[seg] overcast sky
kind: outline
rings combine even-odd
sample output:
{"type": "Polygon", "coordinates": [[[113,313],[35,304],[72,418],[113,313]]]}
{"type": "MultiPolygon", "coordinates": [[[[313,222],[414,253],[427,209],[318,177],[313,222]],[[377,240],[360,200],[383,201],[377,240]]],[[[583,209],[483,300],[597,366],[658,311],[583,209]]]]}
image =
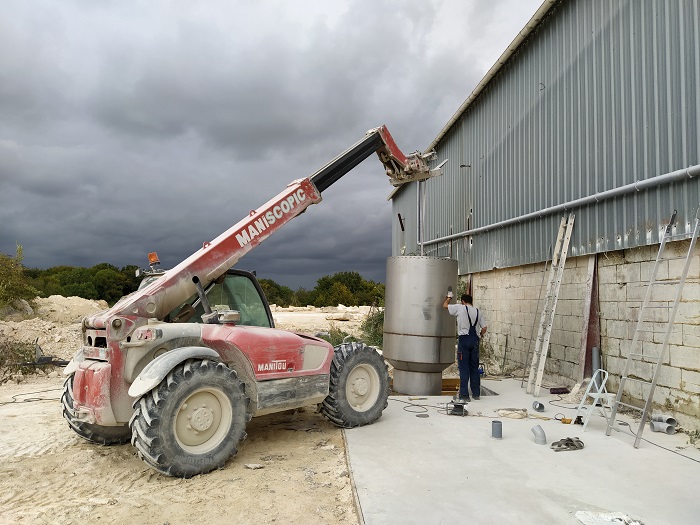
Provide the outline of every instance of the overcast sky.
{"type": "MultiPolygon", "coordinates": [[[[3,0],[0,19],[0,252],[14,254],[17,242],[24,247],[24,265],[35,268],[65,265],[90,267],[98,263],[147,266],[146,253],[157,250],[164,267],[172,267],[284,189],[292,180],[308,176],[361,138],[368,129],[386,124],[404,153],[425,149],[541,4],[541,0],[459,0],[179,1],[3,0]]],[[[318,278],[341,271],[357,271],[367,279],[384,282],[386,260],[391,254],[391,207],[386,198],[392,189],[375,154],[322,194],[324,198],[244,257],[237,265],[295,289],[314,287],[318,278]]]]}

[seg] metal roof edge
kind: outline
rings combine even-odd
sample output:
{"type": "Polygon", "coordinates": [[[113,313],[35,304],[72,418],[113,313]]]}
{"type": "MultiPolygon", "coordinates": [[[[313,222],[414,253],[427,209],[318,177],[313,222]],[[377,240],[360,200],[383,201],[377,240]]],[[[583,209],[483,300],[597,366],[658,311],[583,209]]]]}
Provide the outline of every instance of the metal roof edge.
{"type": "Polygon", "coordinates": [[[496,62],[477,85],[466,100],[462,104],[426,149],[426,152],[433,150],[454,124],[461,116],[491,80],[527,38],[552,8],[562,0],[545,0],[542,4],[524,27],[501,55],[496,62]]]}

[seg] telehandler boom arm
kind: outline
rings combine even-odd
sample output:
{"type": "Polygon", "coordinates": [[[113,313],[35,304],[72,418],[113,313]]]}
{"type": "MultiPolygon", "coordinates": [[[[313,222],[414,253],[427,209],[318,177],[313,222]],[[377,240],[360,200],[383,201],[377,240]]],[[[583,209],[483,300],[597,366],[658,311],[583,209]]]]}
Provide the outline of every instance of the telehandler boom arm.
{"type": "Polygon", "coordinates": [[[196,287],[192,278],[196,276],[204,287],[223,274],[248,252],[311,205],[322,201],[321,193],[373,153],[377,153],[392,184],[398,186],[411,181],[423,180],[440,174],[440,168],[431,170],[426,162],[434,157],[434,153],[426,154],[416,152],[406,156],[398,148],[385,125],[368,131],[364,138],[309,177],[293,181],[279,194],[211,241],[203,244],[202,248],[147,286],[124,298],[111,309],[107,315],[92,318],[93,323],[100,325],[106,323],[108,318],[119,315],[161,319],[196,292],[196,287]]]}

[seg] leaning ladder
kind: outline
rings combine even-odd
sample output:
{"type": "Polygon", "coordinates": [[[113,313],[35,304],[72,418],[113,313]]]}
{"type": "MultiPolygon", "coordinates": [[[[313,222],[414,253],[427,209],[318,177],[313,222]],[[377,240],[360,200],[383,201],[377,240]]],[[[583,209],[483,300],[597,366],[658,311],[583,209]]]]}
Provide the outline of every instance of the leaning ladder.
{"type": "Polygon", "coordinates": [[[638,448],[647,419],[650,414],[655,389],[661,364],[666,355],[671,332],[692,258],[694,249],[700,228],[700,206],[696,214],[688,251],[685,256],[673,257],[663,257],[667,242],[689,238],[687,234],[671,235],[676,221],[676,209],[665,230],[648,284],[643,302],[639,312],[637,324],[629,350],[618,390],[607,426],[606,435],[610,436],[619,407],[623,406],[643,413],[636,433],[634,447],[638,448]],[[669,312],[661,350],[656,353],[652,347],[641,344],[640,333],[653,333],[652,321],[645,318],[650,309],[663,309],[669,312]],[[627,380],[639,383],[643,393],[645,385],[649,385],[643,408],[622,402],[621,399],[627,380]],[[686,260],[679,280],[656,280],[657,274],[661,261],[686,260]],[[654,286],[668,286],[676,285],[675,299],[672,305],[649,305],[654,286]],[[651,381],[642,379],[644,366],[653,363],[653,371],[651,381]]]}
{"type": "Polygon", "coordinates": [[[527,393],[532,394],[534,389],[534,397],[539,396],[542,378],[544,371],[556,306],[574,222],[574,214],[570,213],[567,220],[566,216],[562,217],[554,250],[552,256],[549,279],[534,351],[528,380],[527,393]]]}

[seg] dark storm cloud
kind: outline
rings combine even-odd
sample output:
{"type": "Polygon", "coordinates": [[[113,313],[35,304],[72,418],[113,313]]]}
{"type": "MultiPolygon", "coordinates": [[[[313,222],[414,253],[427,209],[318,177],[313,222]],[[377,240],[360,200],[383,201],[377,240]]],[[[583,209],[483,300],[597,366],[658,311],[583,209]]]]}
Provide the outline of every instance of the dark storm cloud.
{"type": "MultiPolygon", "coordinates": [[[[426,147],[537,8],[539,1],[451,2],[406,1],[312,2],[153,2],[19,1],[4,2],[0,26],[0,252],[13,253],[17,242],[23,245],[26,266],[43,268],[61,264],[89,266],[102,262],[145,265],[146,252],[157,250],[165,266],[173,266],[279,192],[291,181],[311,174],[362,137],[366,130],[386,123],[405,153],[426,147]]],[[[312,287],[318,277],[341,271],[359,271],[368,279],[383,281],[385,262],[391,251],[391,210],[386,198],[391,189],[375,155],[323,194],[325,198],[249,254],[238,264],[292,287],[312,287]]]]}

